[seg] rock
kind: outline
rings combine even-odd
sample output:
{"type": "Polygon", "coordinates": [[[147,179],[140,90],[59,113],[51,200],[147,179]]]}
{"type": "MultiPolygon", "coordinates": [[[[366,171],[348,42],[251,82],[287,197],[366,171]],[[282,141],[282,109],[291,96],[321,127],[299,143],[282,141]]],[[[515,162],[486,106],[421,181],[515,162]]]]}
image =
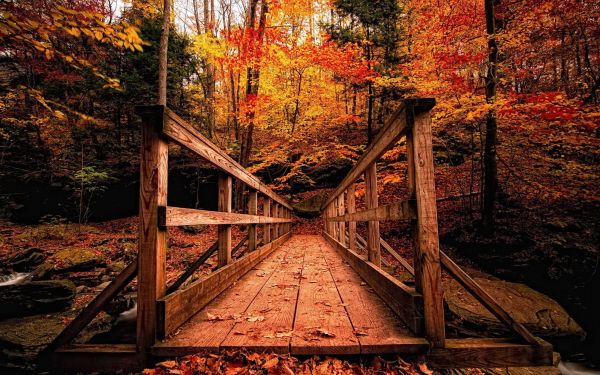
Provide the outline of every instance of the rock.
{"type": "Polygon", "coordinates": [[[19,272],[24,271],[29,271],[33,269],[38,265],[42,263],[45,259],[44,250],[37,248],[33,247],[19,252],[12,257],[7,261],[7,266],[12,269],[19,272]]]}
{"type": "Polygon", "coordinates": [[[97,269],[92,271],[74,272],[69,273],[69,280],[70,280],[77,285],[83,285],[91,287],[98,285],[102,282],[105,275],[105,269],[97,269]]]}
{"type": "Polygon", "coordinates": [[[118,260],[120,261],[114,261],[109,263],[107,267],[109,272],[116,273],[121,273],[126,267],[126,266],[125,262],[118,260]]]}
{"type": "Polygon", "coordinates": [[[336,187],[341,182],[354,165],[354,161],[344,157],[332,157],[334,158],[324,160],[313,166],[304,168],[303,172],[316,183],[316,188],[336,187]]]}
{"type": "Polygon", "coordinates": [[[300,173],[290,176],[287,182],[289,189],[292,193],[296,193],[300,192],[307,191],[314,189],[316,185],[315,181],[303,173],[300,173]]]}
{"type": "Polygon", "coordinates": [[[54,272],[54,266],[51,264],[47,263],[43,263],[34,270],[31,274],[31,279],[35,281],[44,280],[49,280],[54,272]]]}
{"type": "Polygon", "coordinates": [[[101,291],[105,289],[109,284],[110,286],[111,281],[105,281],[95,287],[96,292],[97,291],[101,291]]]}
{"type": "Polygon", "coordinates": [[[92,270],[97,267],[105,265],[101,257],[94,252],[90,250],[82,248],[68,248],[58,251],[53,257],[55,264],[55,268],[57,273],[73,272],[74,271],[78,272],[92,270]]]}
{"type": "Polygon", "coordinates": [[[61,332],[64,327],[62,317],[54,315],[37,315],[33,316],[9,319],[0,321],[0,373],[5,373],[9,374],[28,371],[33,374],[38,353],[56,337],[61,332]]]}
{"type": "Polygon", "coordinates": [[[320,210],[322,203],[326,200],[327,196],[325,193],[319,193],[305,200],[298,203],[293,204],[292,206],[295,212],[299,217],[310,218],[317,218],[320,214],[320,210]]]}
{"type": "Polygon", "coordinates": [[[561,219],[554,218],[544,222],[543,227],[551,231],[560,232],[578,232],[582,230],[581,226],[576,223],[572,223],[561,219]]]}
{"type": "MultiPolygon", "coordinates": [[[[475,277],[476,282],[486,291],[519,322],[531,331],[534,335],[549,339],[571,339],[577,341],[583,340],[586,334],[582,329],[557,302],[545,295],[534,290],[523,284],[507,282],[502,280],[479,277],[475,277]]],[[[509,328],[498,320],[486,309],[480,304],[454,280],[448,280],[443,283],[444,293],[444,298],[452,315],[458,318],[460,324],[454,327],[461,333],[468,334],[475,332],[483,332],[495,335],[504,335],[511,332],[509,328]]]]}
{"type": "Polygon", "coordinates": [[[71,282],[67,280],[50,280],[46,281],[36,281],[20,284],[0,287],[0,318],[8,318],[27,315],[31,315],[63,310],[64,308],[68,307],[75,296],[76,290],[75,285],[71,282]]]}
{"type": "Polygon", "coordinates": [[[95,247],[107,245],[111,240],[110,238],[106,238],[97,241],[91,244],[91,246],[95,247]]]}
{"type": "Polygon", "coordinates": [[[189,226],[182,226],[183,231],[188,233],[195,234],[199,234],[205,231],[209,227],[206,225],[191,225],[189,226]]]}

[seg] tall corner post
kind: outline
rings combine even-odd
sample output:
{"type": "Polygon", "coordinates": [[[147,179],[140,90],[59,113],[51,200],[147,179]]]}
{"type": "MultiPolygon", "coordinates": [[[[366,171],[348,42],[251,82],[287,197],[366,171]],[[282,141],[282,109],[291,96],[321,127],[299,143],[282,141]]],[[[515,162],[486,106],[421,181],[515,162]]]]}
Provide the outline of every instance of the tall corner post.
{"type": "Polygon", "coordinates": [[[150,349],[155,343],[158,333],[157,300],[165,296],[166,290],[165,272],[166,268],[167,236],[166,228],[158,226],[158,208],[167,204],[168,166],[168,143],[161,135],[164,122],[167,118],[165,106],[145,106],[136,108],[137,113],[142,117],[142,139],[140,165],[139,231],[138,252],[138,283],[136,343],[141,365],[146,363],[150,355],[150,349]]]}
{"type": "MultiPolygon", "coordinates": [[[[231,233],[231,225],[218,225],[218,266],[221,267],[231,263],[231,252],[232,248],[231,233]]],[[[219,173],[218,182],[218,210],[222,212],[232,212],[232,177],[224,173],[219,173]]]]}
{"type": "Polygon", "coordinates": [[[409,158],[413,158],[409,165],[409,170],[414,176],[414,196],[416,200],[416,214],[417,218],[415,240],[416,253],[415,266],[415,274],[418,281],[420,277],[420,286],[423,297],[425,329],[426,336],[433,347],[445,347],[445,329],[441,279],[441,266],[439,250],[439,240],[432,142],[431,120],[430,111],[435,104],[435,99],[412,99],[407,102],[407,123],[409,124],[410,140],[412,148],[409,152],[409,158]],[[410,168],[415,168],[412,172],[410,168]]]}

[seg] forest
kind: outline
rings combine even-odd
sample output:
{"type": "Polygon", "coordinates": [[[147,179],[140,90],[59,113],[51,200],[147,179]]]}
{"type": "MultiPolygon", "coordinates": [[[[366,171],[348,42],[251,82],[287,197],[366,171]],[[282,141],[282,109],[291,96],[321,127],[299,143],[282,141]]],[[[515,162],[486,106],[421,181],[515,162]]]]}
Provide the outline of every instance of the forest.
{"type": "Polygon", "coordinates": [[[600,247],[600,2],[587,0],[0,0],[0,305],[0,373],[31,374],[53,372],[175,374],[562,374],[597,373],[600,362],[600,247]]]}

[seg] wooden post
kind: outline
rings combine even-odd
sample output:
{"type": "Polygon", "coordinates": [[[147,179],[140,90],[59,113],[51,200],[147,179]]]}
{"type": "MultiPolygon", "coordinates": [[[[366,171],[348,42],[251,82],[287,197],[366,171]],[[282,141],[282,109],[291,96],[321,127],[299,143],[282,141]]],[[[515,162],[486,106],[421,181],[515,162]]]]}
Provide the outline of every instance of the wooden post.
{"type": "MultiPolygon", "coordinates": [[[[355,213],[356,211],[355,188],[355,184],[353,183],[348,186],[346,197],[346,204],[348,213],[355,213]]],[[[348,223],[348,228],[349,234],[348,238],[349,242],[348,246],[350,250],[356,252],[356,222],[352,221],[348,223]]]]}
{"type": "MultiPolygon", "coordinates": [[[[221,267],[231,263],[231,225],[218,225],[218,266],[221,267]]],[[[228,175],[220,172],[218,180],[218,210],[222,212],[232,212],[232,178],[228,175]]]]}
{"type": "MultiPolygon", "coordinates": [[[[271,225],[266,223],[263,227],[263,245],[267,245],[266,244],[271,242],[271,225]]],[[[271,216],[271,199],[267,197],[265,197],[263,203],[263,214],[266,218],[271,216]]]]}
{"type": "MultiPolygon", "coordinates": [[[[248,251],[250,252],[256,249],[257,237],[256,224],[250,224],[248,227],[248,251]]],[[[248,214],[253,215],[257,215],[257,207],[258,191],[254,190],[249,191],[248,206],[248,214]]]]}
{"type": "MultiPolygon", "coordinates": [[[[346,246],[346,225],[344,221],[340,221],[339,224],[339,241],[342,245],[346,246]]],[[[345,215],[345,200],[344,193],[342,193],[338,198],[338,216],[341,216],[345,215]]]]}
{"type": "MultiPolygon", "coordinates": [[[[409,205],[411,210],[416,211],[416,201],[415,162],[415,157],[413,135],[411,131],[408,131],[406,137],[407,159],[408,168],[407,172],[409,205]]],[[[413,245],[413,261],[415,273],[414,276],[415,288],[417,292],[422,293],[422,281],[420,259],[418,248],[419,241],[418,238],[418,230],[416,214],[414,218],[410,220],[411,234],[413,245]]]]}
{"type": "Polygon", "coordinates": [[[158,206],[167,206],[168,160],[168,143],[160,137],[164,119],[164,106],[157,106],[140,114],[142,118],[142,141],[140,165],[139,239],[138,244],[138,286],[137,309],[137,349],[143,363],[147,359],[150,353],[150,348],[155,344],[157,329],[157,318],[156,303],[157,299],[164,297],[166,289],[165,273],[166,269],[167,235],[166,228],[158,228],[158,206]]]}
{"type": "MultiPolygon", "coordinates": [[[[380,235],[379,226],[379,221],[368,221],[367,239],[368,257],[369,261],[378,267],[381,267],[380,235]]],[[[376,163],[372,163],[365,171],[365,184],[366,190],[365,197],[367,209],[375,208],[378,207],[377,179],[376,170],[376,163]]]]}
{"type": "Polygon", "coordinates": [[[421,282],[423,298],[425,327],[426,334],[433,347],[444,347],[445,343],[444,311],[441,284],[441,272],[435,186],[434,166],[433,161],[430,108],[421,108],[414,106],[410,106],[408,115],[413,115],[414,120],[412,128],[412,137],[414,153],[415,192],[417,213],[417,237],[418,241],[417,252],[418,263],[415,264],[415,273],[421,275],[421,282]]]}

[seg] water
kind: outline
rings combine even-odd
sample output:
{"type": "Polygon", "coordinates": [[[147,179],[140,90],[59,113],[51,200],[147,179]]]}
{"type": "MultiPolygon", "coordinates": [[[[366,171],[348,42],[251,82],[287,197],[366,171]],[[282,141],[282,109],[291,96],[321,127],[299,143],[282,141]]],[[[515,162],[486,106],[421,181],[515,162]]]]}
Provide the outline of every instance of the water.
{"type": "Polygon", "coordinates": [[[137,312],[137,302],[136,304],[135,302],[133,307],[121,313],[120,313],[115,322],[114,325],[118,325],[120,323],[136,322],[137,312]]]}
{"type": "Polygon", "coordinates": [[[581,363],[569,362],[561,361],[558,366],[558,368],[562,375],[600,375],[600,370],[591,369],[587,367],[581,363]]]}
{"type": "Polygon", "coordinates": [[[14,274],[4,275],[0,276],[0,287],[19,284],[24,282],[28,279],[31,274],[29,273],[12,273],[14,274]]]}

